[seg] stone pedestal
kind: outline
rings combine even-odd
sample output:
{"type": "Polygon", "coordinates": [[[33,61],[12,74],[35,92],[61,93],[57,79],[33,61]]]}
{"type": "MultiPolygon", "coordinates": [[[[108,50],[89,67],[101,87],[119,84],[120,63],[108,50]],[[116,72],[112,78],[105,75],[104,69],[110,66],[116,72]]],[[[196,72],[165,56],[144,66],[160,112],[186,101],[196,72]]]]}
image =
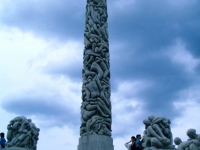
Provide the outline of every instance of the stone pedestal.
{"type": "Polygon", "coordinates": [[[111,137],[103,135],[99,135],[96,134],[92,135],[86,135],[79,138],[79,141],[78,150],[114,150],[113,139],[111,137]]]}
{"type": "Polygon", "coordinates": [[[145,150],[176,150],[175,145],[171,145],[170,148],[161,148],[149,147],[142,149],[145,150]]]}
{"type": "Polygon", "coordinates": [[[27,148],[15,147],[11,147],[3,149],[4,150],[31,150],[27,148]]]}
{"type": "Polygon", "coordinates": [[[159,150],[176,150],[174,145],[174,148],[166,148],[156,149],[159,150]]]}

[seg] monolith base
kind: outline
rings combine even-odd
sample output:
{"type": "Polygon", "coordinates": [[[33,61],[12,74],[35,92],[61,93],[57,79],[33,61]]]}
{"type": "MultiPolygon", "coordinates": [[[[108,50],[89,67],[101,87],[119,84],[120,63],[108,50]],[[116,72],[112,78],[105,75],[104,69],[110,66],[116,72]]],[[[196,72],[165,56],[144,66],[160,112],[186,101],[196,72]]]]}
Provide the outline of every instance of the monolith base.
{"type": "Polygon", "coordinates": [[[92,135],[86,135],[79,138],[79,141],[78,150],[114,150],[113,139],[111,137],[103,135],[99,135],[96,134],[92,135]]]}
{"type": "Polygon", "coordinates": [[[15,147],[10,147],[8,148],[3,149],[6,150],[31,150],[27,148],[15,147]]]}

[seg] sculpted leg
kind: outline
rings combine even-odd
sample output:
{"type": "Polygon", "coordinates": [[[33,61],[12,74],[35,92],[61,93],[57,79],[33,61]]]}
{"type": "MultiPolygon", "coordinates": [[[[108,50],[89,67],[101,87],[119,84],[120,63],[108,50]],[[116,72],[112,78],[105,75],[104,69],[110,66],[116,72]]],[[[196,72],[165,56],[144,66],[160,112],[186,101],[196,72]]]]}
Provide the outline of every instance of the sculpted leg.
{"type": "Polygon", "coordinates": [[[92,105],[88,105],[87,108],[92,109],[97,109],[99,114],[103,117],[107,117],[110,115],[106,115],[104,112],[103,110],[102,112],[102,108],[104,111],[104,107],[103,109],[100,105],[99,107],[100,103],[101,102],[91,102],[92,105]]]}
{"type": "Polygon", "coordinates": [[[147,134],[148,133],[152,136],[157,138],[157,139],[161,140],[161,137],[156,133],[152,127],[153,126],[148,126],[147,130],[147,134]]]}
{"type": "Polygon", "coordinates": [[[192,150],[198,150],[197,146],[193,143],[191,145],[190,143],[189,149],[192,150]]]}
{"type": "Polygon", "coordinates": [[[96,110],[92,110],[90,111],[84,110],[83,117],[84,120],[87,120],[91,117],[96,113],[96,110]]]}
{"type": "Polygon", "coordinates": [[[156,138],[151,138],[151,146],[153,147],[162,148],[163,146],[163,144],[156,138]]]}
{"type": "Polygon", "coordinates": [[[166,138],[163,134],[160,128],[156,123],[155,125],[154,123],[153,128],[160,137],[165,138],[166,138]]]}
{"type": "Polygon", "coordinates": [[[170,143],[170,139],[169,139],[163,135],[163,134],[160,128],[157,124],[154,124],[153,127],[156,132],[157,134],[158,132],[158,135],[162,138],[160,139],[159,139],[161,143],[165,145],[169,145],[170,143]]]}
{"type": "Polygon", "coordinates": [[[109,110],[103,101],[99,101],[99,105],[102,110],[109,116],[111,115],[111,113],[110,108],[109,110]]]}

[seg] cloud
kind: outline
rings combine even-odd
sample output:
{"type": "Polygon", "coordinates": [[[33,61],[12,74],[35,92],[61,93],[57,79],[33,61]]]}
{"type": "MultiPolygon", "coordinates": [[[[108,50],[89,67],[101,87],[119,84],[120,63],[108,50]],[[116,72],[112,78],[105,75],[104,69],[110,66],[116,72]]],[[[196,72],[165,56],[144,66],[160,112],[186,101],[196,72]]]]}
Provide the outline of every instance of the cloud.
{"type": "Polygon", "coordinates": [[[183,67],[184,67],[184,69],[190,73],[195,73],[196,70],[200,63],[200,59],[195,58],[190,52],[191,51],[187,50],[183,44],[180,43],[182,42],[177,42],[177,44],[172,47],[169,48],[168,52],[167,52],[172,61],[173,62],[179,64],[183,67]]]}
{"type": "MultiPolygon", "coordinates": [[[[196,6],[197,0],[189,4],[186,0],[182,3],[178,3],[170,1],[161,1],[157,3],[139,1],[135,1],[133,5],[129,5],[130,9],[126,9],[115,11],[112,9],[110,16],[110,27],[109,25],[111,42],[111,77],[114,93],[117,89],[117,86],[124,81],[133,82],[140,80],[149,81],[145,84],[152,83],[153,87],[142,91],[137,97],[144,103],[143,108],[147,117],[150,114],[164,115],[169,118],[173,119],[175,115],[179,116],[181,114],[175,110],[173,104],[177,97],[177,93],[189,87],[192,87],[199,73],[199,59],[197,50],[193,47],[199,47],[197,42],[191,42],[189,38],[197,40],[197,34],[192,34],[189,30],[198,33],[199,26],[192,22],[198,22],[200,18],[193,14],[199,13],[199,11],[196,6]],[[177,39],[182,42],[177,44],[177,39]],[[189,11],[190,7],[193,11],[189,11]],[[189,26],[190,22],[193,26],[189,26]],[[169,107],[172,111],[168,111],[169,107]]],[[[113,1],[116,3],[120,1],[113,1]]]]}
{"type": "Polygon", "coordinates": [[[67,1],[62,0],[58,2],[56,1],[37,1],[39,0],[27,1],[22,0],[15,2],[17,1],[7,1],[1,2],[2,7],[1,7],[0,11],[2,15],[0,15],[3,24],[12,27],[16,27],[24,31],[30,31],[38,36],[48,38],[48,37],[52,39],[57,40],[61,42],[65,42],[67,37],[72,39],[76,39],[79,37],[82,41],[81,35],[81,31],[83,34],[84,26],[85,2],[81,1],[77,3],[71,0],[67,1]],[[80,11],[74,11],[78,9],[80,11]]]}
{"type": "Polygon", "coordinates": [[[39,137],[40,139],[39,138],[37,149],[42,149],[44,150],[48,148],[49,146],[51,149],[55,149],[58,148],[58,144],[59,142],[59,147],[66,147],[70,149],[77,149],[79,135],[78,137],[76,133],[75,133],[69,128],[67,126],[61,127],[63,128],[54,127],[46,129],[41,129],[39,137]],[[53,141],[54,142],[50,142],[51,138],[53,141]],[[42,144],[44,143],[49,143],[47,144],[42,144]],[[47,136],[48,138],[45,137],[47,136]]]}
{"type": "Polygon", "coordinates": [[[186,134],[187,130],[191,128],[197,129],[196,130],[199,135],[199,130],[200,124],[197,118],[198,118],[198,113],[197,113],[200,106],[200,100],[199,85],[195,85],[194,87],[188,88],[184,90],[179,93],[179,97],[174,103],[175,109],[181,113],[181,115],[174,118],[172,122],[172,131],[174,135],[174,139],[175,137],[179,137],[182,138],[183,141],[186,141],[188,138],[186,134]]]}
{"type": "MultiPolygon", "coordinates": [[[[76,109],[73,109],[73,106],[67,101],[62,100],[59,95],[55,95],[51,97],[48,97],[44,92],[44,95],[38,95],[38,93],[26,93],[30,96],[17,97],[15,94],[15,97],[8,99],[4,99],[4,102],[2,103],[2,107],[6,110],[10,112],[15,114],[28,116],[35,115],[42,119],[47,118],[49,118],[48,122],[49,126],[63,126],[65,123],[69,126],[79,126],[80,122],[78,118],[79,118],[79,111],[78,113],[76,109]],[[70,119],[72,118],[76,118],[78,119],[70,119]]],[[[22,94],[25,95],[25,93],[22,94]]]]}
{"type": "Polygon", "coordinates": [[[140,119],[147,115],[145,111],[143,111],[144,106],[145,108],[145,103],[143,99],[140,96],[145,90],[150,89],[153,87],[152,83],[151,83],[147,81],[138,80],[134,82],[127,81],[119,82],[117,87],[118,87],[116,91],[112,93],[111,97],[112,103],[112,107],[113,117],[112,115],[113,121],[113,137],[117,138],[126,137],[127,135],[131,136],[133,136],[129,134],[138,134],[140,129],[138,129],[137,128],[139,127],[143,127],[142,123],[143,119],[140,119]],[[126,125],[126,130],[124,130],[124,126],[120,126],[125,123],[126,125]],[[138,130],[132,130],[136,129],[138,130]],[[144,84],[147,83],[149,84],[144,84]]]}
{"type": "Polygon", "coordinates": [[[49,125],[53,126],[56,124],[59,126],[63,126],[67,121],[68,125],[78,126],[80,121],[79,112],[79,105],[81,101],[81,82],[72,79],[76,77],[70,75],[70,72],[62,73],[56,75],[47,71],[49,66],[53,68],[58,66],[61,64],[70,64],[80,59],[77,56],[79,46],[73,42],[69,41],[66,45],[61,45],[54,41],[46,41],[42,39],[37,39],[30,33],[24,33],[16,29],[6,29],[8,30],[1,30],[0,38],[3,44],[0,47],[2,52],[0,65],[2,70],[0,79],[5,86],[1,87],[2,91],[1,98],[1,106],[7,111],[14,114],[31,116],[37,115],[42,118],[47,117],[52,121],[49,125]],[[56,66],[52,65],[57,62],[56,66]],[[66,54],[66,49],[69,49],[66,54]],[[71,118],[78,118],[72,120],[71,118]],[[7,44],[11,42],[13,44],[7,44]],[[73,77],[70,80],[69,77],[73,77]]]}

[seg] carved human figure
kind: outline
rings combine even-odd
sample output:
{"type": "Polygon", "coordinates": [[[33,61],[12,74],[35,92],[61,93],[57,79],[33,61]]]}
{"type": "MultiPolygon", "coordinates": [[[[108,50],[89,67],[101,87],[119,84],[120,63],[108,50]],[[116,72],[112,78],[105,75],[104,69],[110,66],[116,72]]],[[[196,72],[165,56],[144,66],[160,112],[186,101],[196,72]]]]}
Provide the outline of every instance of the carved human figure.
{"type": "Polygon", "coordinates": [[[166,119],[165,117],[161,117],[149,116],[147,120],[146,118],[143,122],[145,125],[144,137],[143,140],[144,140],[143,145],[144,148],[150,147],[161,148],[169,148],[173,147],[172,144],[172,134],[170,128],[170,120],[166,119]]]}
{"type": "Polygon", "coordinates": [[[101,38],[99,44],[98,42],[97,46],[99,48],[95,49],[96,54],[97,53],[101,53],[108,50],[108,46],[109,46],[107,42],[106,42],[101,38]]]}
{"type": "Polygon", "coordinates": [[[95,57],[100,57],[98,58],[102,57],[98,54],[93,52],[92,50],[88,49],[89,50],[85,50],[84,53],[84,65],[87,66],[89,65],[87,64],[89,64],[93,61],[95,57]]]}
{"type": "Polygon", "coordinates": [[[100,93],[100,100],[101,98],[109,109],[111,107],[110,98],[109,100],[110,94],[109,85],[103,83],[103,80],[102,83],[102,89],[100,93]]]}
{"type": "Polygon", "coordinates": [[[98,25],[97,26],[98,30],[99,28],[100,34],[103,40],[107,41],[108,37],[108,33],[106,29],[107,29],[107,23],[104,23],[104,21],[102,19],[102,23],[98,25]]]}
{"type": "Polygon", "coordinates": [[[93,102],[83,102],[82,105],[82,116],[84,120],[87,120],[97,113],[101,116],[104,117],[109,117],[107,116],[111,115],[108,109],[106,108],[104,103],[102,102],[104,101],[95,101],[93,102]]]}
{"type": "MultiPolygon", "coordinates": [[[[96,44],[98,42],[100,37],[97,35],[86,30],[86,32],[84,34],[84,40],[85,48],[90,48],[91,49],[92,48],[92,44],[95,42],[96,44]]],[[[88,30],[90,30],[89,26],[87,26],[88,28],[88,30]]]]}
{"type": "Polygon", "coordinates": [[[11,120],[9,124],[7,126],[8,131],[7,132],[7,141],[8,139],[7,144],[8,146],[12,146],[16,141],[18,139],[14,137],[20,136],[19,135],[20,133],[18,132],[20,128],[23,123],[23,122],[26,118],[22,116],[23,117],[17,117],[11,120]]]}
{"type": "MultiPolygon", "coordinates": [[[[107,18],[107,14],[104,8],[102,7],[98,7],[98,11],[100,15],[100,17],[101,23],[105,23],[107,18]]],[[[107,31],[106,30],[106,32],[107,32],[107,31]]]]}
{"type": "Polygon", "coordinates": [[[110,128],[111,119],[102,117],[97,115],[93,115],[91,119],[89,119],[86,125],[86,126],[88,133],[93,134],[104,134],[110,136],[111,134],[111,128],[110,130],[111,126],[110,128]]]}
{"type": "Polygon", "coordinates": [[[89,96],[88,94],[87,99],[93,99],[99,96],[99,92],[100,94],[98,83],[96,79],[95,81],[95,78],[90,77],[92,76],[88,76],[87,81],[86,80],[84,84],[85,90],[87,90],[89,92],[89,96]]]}
{"type": "Polygon", "coordinates": [[[10,122],[7,127],[8,130],[7,135],[7,140],[8,138],[7,145],[6,143],[7,148],[12,147],[18,147],[27,148],[31,150],[36,150],[36,146],[38,139],[40,129],[36,127],[34,123],[31,122],[31,119],[27,119],[26,117],[22,116],[21,117],[17,117],[10,121],[10,122]]]}
{"type": "MultiPolygon", "coordinates": [[[[100,80],[103,76],[104,72],[103,71],[99,65],[98,63],[102,60],[96,59],[98,60],[93,61],[91,65],[90,70],[96,72],[97,76],[96,76],[98,80],[100,80]]],[[[101,81],[99,81],[99,82],[100,82],[101,81]]]]}
{"type": "Polygon", "coordinates": [[[92,20],[92,16],[88,16],[87,20],[88,18],[86,25],[87,30],[92,33],[94,34],[98,34],[96,35],[100,36],[100,31],[98,29],[96,23],[95,25],[93,18],[92,20]]]}
{"type": "Polygon", "coordinates": [[[97,11],[97,9],[93,3],[94,2],[90,2],[89,4],[88,2],[87,11],[87,16],[91,16],[91,17],[95,24],[100,24],[100,15],[97,11]]]}
{"type": "Polygon", "coordinates": [[[200,135],[198,134],[197,134],[195,129],[190,128],[190,129],[187,130],[187,133],[186,133],[189,138],[189,140],[196,139],[200,140],[199,137],[200,135]]]}
{"type": "Polygon", "coordinates": [[[109,67],[110,69],[109,54],[109,50],[107,26],[107,9],[105,0],[87,0],[86,11],[86,16],[84,38],[84,42],[85,48],[84,46],[83,60],[84,66],[83,64],[82,79],[83,77],[82,94],[81,117],[80,135],[95,134],[101,134],[111,136],[111,113],[110,90],[110,74],[109,67]]]}
{"type": "MultiPolygon", "coordinates": [[[[178,146],[177,150],[199,150],[199,148],[198,148],[200,145],[200,141],[198,139],[194,139],[183,142],[182,141],[179,137],[176,137],[174,140],[174,142],[177,146],[178,144],[178,146]]],[[[200,136],[198,137],[199,139],[200,137],[200,136]]]]}
{"type": "Polygon", "coordinates": [[[103,76],[104,78],[108,77],[109,74],[109,70],[106,64],[102,58],[98,57],[97,60],[97,62],[102,70],[103,70],[103,76]]]}
{"type": "Polygon", "coordinates": [[[15,146],[19,147],[23,147],[27,145],[27,142],[28,144],[31,137],[31,131],[27,131],[25,128],[22,132],[21,130],[21,133],[19,137],[18,137],[16,142],[15,145],[15,146]]]}

